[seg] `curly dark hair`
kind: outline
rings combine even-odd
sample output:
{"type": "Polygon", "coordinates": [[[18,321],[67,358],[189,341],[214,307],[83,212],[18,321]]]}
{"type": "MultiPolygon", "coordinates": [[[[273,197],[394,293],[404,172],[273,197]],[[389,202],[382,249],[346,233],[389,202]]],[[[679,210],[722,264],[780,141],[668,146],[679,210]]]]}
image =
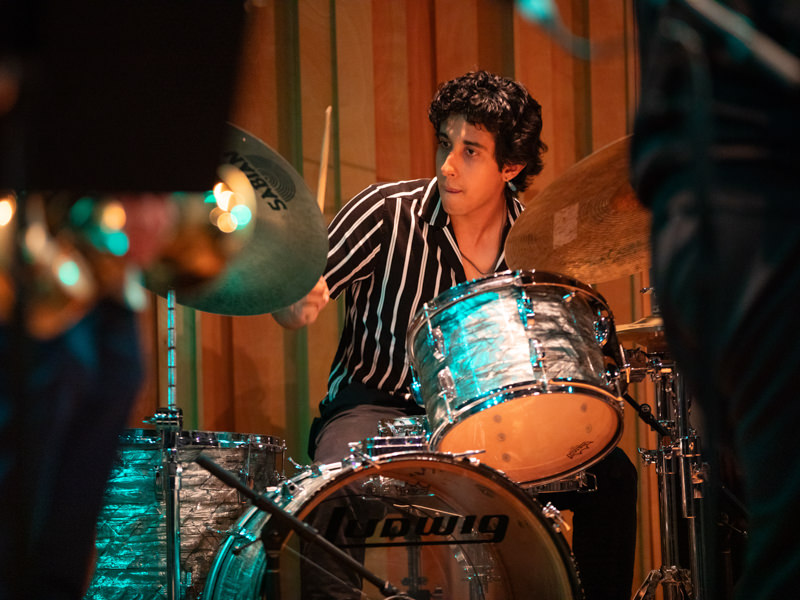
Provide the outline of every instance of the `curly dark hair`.
{"type": "Polygon", "coordinates": [[[548,148],[540,138],[542,126],[541,106],[520,83],[485,71],[476,71],[441,84],[429,107],[428,116],[437,133],[441,125],[450,115],[462,115],[469,124],[481,126],[495,136],[495,160],[500,168],[506,165],[521,164],[526,165],[512,181],[518,191],[525,191],[534,176],[541,172],[543,165],[542,155],[548,148]]]}

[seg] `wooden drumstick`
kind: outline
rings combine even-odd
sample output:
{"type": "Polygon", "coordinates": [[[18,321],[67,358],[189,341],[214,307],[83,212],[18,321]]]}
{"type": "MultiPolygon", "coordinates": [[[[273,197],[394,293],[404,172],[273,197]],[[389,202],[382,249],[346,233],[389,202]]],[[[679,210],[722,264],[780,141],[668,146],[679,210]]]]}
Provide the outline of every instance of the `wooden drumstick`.
{"type": "Polygon", "coordinates": [[[322,146],[320,164],[317,195],[317,201],[321,212],[324,214],[325,195],[328,165],[329,150],[330,128],[332,107],[328,106],[325,111],[325,122],[322,146]]]}

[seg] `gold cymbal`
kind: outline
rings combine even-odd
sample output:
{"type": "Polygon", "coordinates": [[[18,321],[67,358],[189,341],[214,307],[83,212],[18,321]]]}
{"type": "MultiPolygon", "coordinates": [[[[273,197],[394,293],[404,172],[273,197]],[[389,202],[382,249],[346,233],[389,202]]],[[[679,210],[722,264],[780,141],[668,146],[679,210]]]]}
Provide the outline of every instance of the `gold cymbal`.
{"type": "MultiPolygon", "coordinates": [[[[191,250],[184,253],[199,252],[225,265],[220,274],[197,285],[174,286],[176,303],[207,312],[228,315],[253,315],[269,313],[288,306],[301,298],[312,289],[324,271],[328,248],[327,230],[318,204],[302,178],[286,160],[255,136],[231,124],[220,166],[221,177],[233,190],[236,196],[248,198],[253,219],[244,241],[230,260],[215,247],[208,251],[210,244],[201,244],[197,241],[203,234],[188,235],[191,250]]],[[[164,295],[175,274],[156,283],[148,282],[148,288],[164,295]]],[[[193,276],[197,269],[191,268],[190,272],[193,276]]]]}
{"type": "Polygon", "coordinates": [[[656,315],[650,315],[628,324],[620,325],[616,326],[616,331],[619,342],[625,347],[632,348],[636,346],[644,347],[648,352],[665,352],[669,350],[664,336],[663,321],[661,317],[656,315]]]}
{"type": "Polygon", "coordinates": [[[565,274],[588,283],[599,283],[647,270],[650,266],[650,249],[649,245],[650,213],[637,200],[629,182],[629,155],[630,135],[600,149],[572,166],[530,201],[510,232],[505,247],[507,264],[513,269],[538,269],[565,274]]]}

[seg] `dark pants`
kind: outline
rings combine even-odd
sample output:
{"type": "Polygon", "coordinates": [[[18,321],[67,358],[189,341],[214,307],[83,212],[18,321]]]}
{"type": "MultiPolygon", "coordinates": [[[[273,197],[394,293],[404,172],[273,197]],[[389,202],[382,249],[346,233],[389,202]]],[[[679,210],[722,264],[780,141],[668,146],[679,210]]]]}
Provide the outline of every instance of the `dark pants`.
{"type": "MultiPolygon", "coordinates": [[[[715,163],[708,198],[697,198],[692,181],[673,178],[655,199],[653,239],[655,286],[663,313],[665,330],[680,369],[686,375],[706,416],[707,439],[703,443],[713,451],[722,445],[733,447],[742,472],[745,500],[749,513],[749,532],[744,571],[736,589],[736,598],[751,600],[796,597],[800,570],[800,546],[792,520],[800,507],[800,463],[794,450],[800,421],[800,345],[796,339],[800,330],[800,214],[798,166],[780,168],[775,161],[715,163]]],[[[713,597],[723,597],[723,583],[718,575],[711,582],[713,597]]],[[[711,472],[718,483],[720,472],[718,465],[711,472]]]]}
{"type": "Polygon", "coordinates": [[[0,449],[0,502],[4,523],[0,543],[0,599],[80,599],[88,579],[96,521],[121,430],[125,424],[142,375],[135,315],[114,303],[103,303],[63,334],[49,341],[36,341],[16,335],[9,326],[0,327],[0,449]]]}
{"type": "MultiPolygon", "coordinates": [[[[593,492],[573,492],[548,494],[546,499],[561,509],[574,511],[573,551],[588,600],[628,600],[631,595],[635,547],[637,487],[637,470],[621,449],[616,449],[589,470],[597,477],[597,490],[593,492]]],[[[377,436],[377,420],[409,416],[401,408],[373,406],[361,406],[340,412],[323,427],[317,438],[316,461],[324,463],[341,460],[348,452],[347,443],[377,436]]],[[[348,586],[338,586],[342,595],[337,595],[329,589],[323,591],[320,579],[314,585],[323,595],[304,595],[305,600],[312,598],[358,598],[349,586],[361,589],[359,578],[343,575],[348,581],[348,586]]]]}

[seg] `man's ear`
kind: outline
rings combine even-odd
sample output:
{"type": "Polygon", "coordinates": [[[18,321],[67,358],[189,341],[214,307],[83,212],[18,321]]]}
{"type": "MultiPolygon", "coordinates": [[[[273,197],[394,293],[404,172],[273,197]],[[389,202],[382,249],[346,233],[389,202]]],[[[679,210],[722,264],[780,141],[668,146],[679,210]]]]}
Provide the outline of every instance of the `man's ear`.
{"type": "Polygon", "coordinates": [[[515,177],[523,170],[526,165],[524,164],[510,164],[512,165],[507,165],[502,168],[501,172],[505,180],[509,181],[515,177]]]}

